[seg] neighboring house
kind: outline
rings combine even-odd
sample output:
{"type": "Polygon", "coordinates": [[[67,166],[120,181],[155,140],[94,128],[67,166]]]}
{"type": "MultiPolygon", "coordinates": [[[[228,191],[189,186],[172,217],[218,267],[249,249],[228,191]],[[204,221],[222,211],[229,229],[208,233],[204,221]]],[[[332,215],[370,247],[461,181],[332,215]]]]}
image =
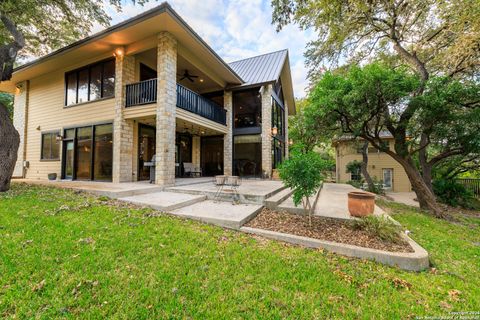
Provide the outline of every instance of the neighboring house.
{"type": "MultiPolygon", "coordinates": [[[[368,163],[367,170],[371,177],[383,183],[387,191],[402,192],[407,192],[412,191],[411,185],[407,176],[402,166],[395,160],[387,154],[378,150],[369,144],[368,151],[368,163]]],[[[363,180],[360,171],[352,173],[347,172],[347,165],[354,160],[362,161],[362,152],[363,140],[354,140],[347,138],[342,138],[334,140],[333,144],[336,150],[336,182],[345,183],[349,181],[358,181],[363,180]]],[[[383,143],[387,144],[392,151],[394,147],[393,137],[384,134],[383,143]]]]}
{"type": "Polygon", "coordinates": [[[219,174],[264,177],[270,177],[274,168],[288,155],[288,115],[295,112],[293,88],[287,49],[227,64],[201,39],[166,2],[162,5],[15,69],[11,81],[0,83],[0,91],[15,93],[14,125],[19,132],[21,139],[14,176],[45,180],[50,172],[63,179],[123,182],[149,179],[149,168],[145,165],[156,153],[156,167],[155,182],[160,185],[173,185],[176,177],[183,176],[188,169],[207,175],[219,174]]]}

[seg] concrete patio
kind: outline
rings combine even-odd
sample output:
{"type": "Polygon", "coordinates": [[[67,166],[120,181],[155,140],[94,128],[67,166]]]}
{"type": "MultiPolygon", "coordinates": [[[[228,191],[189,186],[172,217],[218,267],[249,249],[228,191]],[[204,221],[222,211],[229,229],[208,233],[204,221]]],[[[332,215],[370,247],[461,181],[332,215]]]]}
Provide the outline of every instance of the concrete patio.
{"type": "MultiPolygon", "coordinates": [[[[348,193],[352,191],[360,191],[349,184],[324,183],[322,188],[314,211],[314,215],[332,218],[343,219],[352,219],[348,210],[348,193]]],[[[293,213],[302,213],[303,209],[301,205],[297,207],[294,205],[292,196],[291,196],[278,205],[278,209],[287,211],[293,213]]],[[[374,214],[379,215],[385,214],[383,210],[375,205],[374,214]]],[[[312,205],[315,200],[315,196],[310,199],[312,205]]]]}

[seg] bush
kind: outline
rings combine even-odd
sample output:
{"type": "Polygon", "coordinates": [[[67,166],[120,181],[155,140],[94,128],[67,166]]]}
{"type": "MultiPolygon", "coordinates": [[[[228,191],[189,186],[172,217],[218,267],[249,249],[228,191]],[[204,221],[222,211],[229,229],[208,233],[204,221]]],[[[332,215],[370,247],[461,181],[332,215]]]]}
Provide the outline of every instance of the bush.
{"type": "Polygon", "coordinates": [[[396,243],[400,242],[401,240],[400,236],[401,228],[400,226],[392,222],[391,220],[384,216],[379,216],[371,215],[362,218],[353,220],[352,223],[352,227],[357,230],[362,230],[385,241],[396,243]]]}
{"type": "Polygon", "coordinates": [[[440,202],[447,204],[454,207],[458,207],[458,206],[469,209],[474,209],[474,196],[472,192],[467,189],[463,185],[453,180],[442,179],[433,181],[433,190],[440,202]]]}
{"type": "Polygon", "coordinates": [[[313,152],[304,153],[294,152],[290,157],[280,165],[279,170],[280,177],[286,186],[291,188],[293,191],[293,200],[295,205],[297,206],[302,203],[304,210],[308,213],[310,224],[311,226],[311,217],[312,205],[309,200],[309,197],[313,196],[321,186],[323,178],[322,173],[326,165],[317,153],[313,152]]]}
{"type": "Polygon", "coordinates": [[[363,185],[363,181],[360,181],[350,180],[346,182],[348,183],[346,184],[349,184],[356,188],[361,189],[363,185]]]}

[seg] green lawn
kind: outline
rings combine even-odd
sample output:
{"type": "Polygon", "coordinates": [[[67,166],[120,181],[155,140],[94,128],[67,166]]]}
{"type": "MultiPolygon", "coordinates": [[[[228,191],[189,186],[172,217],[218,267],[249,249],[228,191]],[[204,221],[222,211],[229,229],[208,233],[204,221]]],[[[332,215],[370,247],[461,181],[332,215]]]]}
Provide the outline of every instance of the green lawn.
{"type": "Polygon", "coordinates": [[[77,318],[98,319],[105,318],[134,319],[161,318],[230,319],[235,318],[280,319],[369,318],[403,319],[417,315],[444,315],[452,311],[480,311],[480,221],[471,219],[453,223],[437,220],[399,205],[389,205],[396,219],[413,232],[412,237],[430,252],[435,269],[420,273],[411,273],[371,262],[346,258],[325,252],[296,247],[194,222],[156,214],[151,210],[131,208],[110,203],[102,199],[61,189],[13,184],[13,190],[0,195],[0,318],[77,318]]]}

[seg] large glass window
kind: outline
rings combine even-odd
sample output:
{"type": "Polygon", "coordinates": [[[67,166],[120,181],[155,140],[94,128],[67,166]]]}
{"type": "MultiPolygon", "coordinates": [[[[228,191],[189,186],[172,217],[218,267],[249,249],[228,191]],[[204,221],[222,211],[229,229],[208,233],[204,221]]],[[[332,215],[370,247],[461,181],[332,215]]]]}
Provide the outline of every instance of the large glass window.
{"type": "Polygon", "coordinates": [[[272,99],[272,128],[275,127],[277,128],[277,136],[283,138],[285,134],[284,122],[285,112],[281,105],[273,98],[272,99]]]}
{"type": "Polygon", "coordinates": [[[285,149],[284,142],[278,139],[274,138],[272,141],[272,159],[273,169],[276,169],[283,160],[285,155],[285,149]]]}
{"type": "Polygon", "coordinates": [[[260,176],[261,172],[261,135],[240,135],[234,137],[234,171],[236,175],[243,176],[260,176]]]}
{"type": "Polygon", "coordinates": [[[253,89],[236,92],[233,93],[234,122],[234,128],[261,127],[261,116],[262,118],[261,109],[262,109],[261,102],[261,96],[258,87],[253,89]]]}
{"type": "Polygon", "coordinates": [[[77,164],[76,165],[76,178],[80,180],[90,180],[91,176],[92,162],[91,164],[92,156],[92,127],[87,127],[77,128],[77,137],[76,160],[77,164]]]}
{"type": "Polygon", "coordinates": [[[113,128],[112,124],[106,124],[104,125],[99,125],[94,128],[95,133],[94,154],[94,180],[112,180],[113,149],[113,128]]]}
{"type": "Polygon", "coordinates": [[[42,139],[41,144],[41,159],[44,160],[58,160],[60,159],[59,152],[60,148],[59,145],[60,145],[58,140],[57,142],[57,135],[59,135],[59,131],[54,132],[44,133],[43,132],[41,139],[42,139]]]}
{"type": "Polygon", "coordinates": [[[70,72],[66,74],[66,91],[65,106],[96,100],[101,98],[114,97],[115,67],[115,60],[109,60],[101,62],[70,72]]]}

